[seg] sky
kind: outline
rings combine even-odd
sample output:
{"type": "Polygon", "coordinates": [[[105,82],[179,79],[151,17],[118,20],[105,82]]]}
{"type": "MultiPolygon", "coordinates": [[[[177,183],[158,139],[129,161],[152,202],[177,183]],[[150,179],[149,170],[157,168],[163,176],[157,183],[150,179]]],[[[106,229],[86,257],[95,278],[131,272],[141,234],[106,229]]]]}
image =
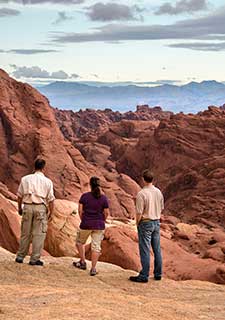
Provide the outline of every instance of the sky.
{"type": "Polygon", "coordinates": [[[225,0],[219,0],[105,0],[101,1],[95,0],[0,0],[0,67],[16,79],[34,84],[47,83],[58,80],[67,81],[87,81],[120,82],[127,81],[157,84],[180,84],[196,81],[210,80],[225,81],[225,0]]]}

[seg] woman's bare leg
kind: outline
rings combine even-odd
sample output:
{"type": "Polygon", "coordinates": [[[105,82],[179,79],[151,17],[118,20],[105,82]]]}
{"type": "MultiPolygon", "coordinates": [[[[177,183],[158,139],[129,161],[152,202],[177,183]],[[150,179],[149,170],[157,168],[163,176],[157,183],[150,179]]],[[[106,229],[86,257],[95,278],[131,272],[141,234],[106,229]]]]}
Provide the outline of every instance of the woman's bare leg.
{"type": "Polygon", "coordinates": [[[85,245],[81,244],[82,243],[77,243],[76,246],[78,250],[79,255],[81,262],[85,262],[85,245]]]}
{"type": "Polygon", "coordinates": [[[96,251],[92,251],[91,256],[92,268],[91,266],[92,270],[96,269],[96,265],[98,261],[99,257],[101,254],[101,253],[96,251]]]}

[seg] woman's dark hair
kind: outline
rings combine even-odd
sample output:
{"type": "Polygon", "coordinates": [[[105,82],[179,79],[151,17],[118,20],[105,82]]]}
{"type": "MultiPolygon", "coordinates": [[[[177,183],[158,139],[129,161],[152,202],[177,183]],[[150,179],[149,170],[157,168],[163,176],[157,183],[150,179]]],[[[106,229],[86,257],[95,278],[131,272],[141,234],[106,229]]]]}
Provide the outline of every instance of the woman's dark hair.
{"type": "Polygon", "coordinates": [[[99,178],[94,176],[95,177],[91,177],[90,181],[91,191],[92,195],[96,198],[97,198],[97,199],[101,197],[100,183],[100,179],[99,178]]]}

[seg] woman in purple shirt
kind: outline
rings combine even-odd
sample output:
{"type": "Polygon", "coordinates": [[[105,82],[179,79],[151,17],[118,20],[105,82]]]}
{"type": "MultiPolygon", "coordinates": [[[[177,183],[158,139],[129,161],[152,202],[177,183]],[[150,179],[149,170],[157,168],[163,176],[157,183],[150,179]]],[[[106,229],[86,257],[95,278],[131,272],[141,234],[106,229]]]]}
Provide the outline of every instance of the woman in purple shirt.
{"type": "Polygon", "coordinates": [[[104,236],[105,221],[109,213],[109,206],[107,197],[101,193],[100,184],[100,179],[97,177],[91,177],[90,182],[91,192],[83,193],[79,201],[79,207],[78,209],[81,220],[80,227],[77,234],[76,245],[79,253],[80,261],[74,262],[73,263],[74,266],[81,269],[86,270],[85,253],[85,244],[89,236],[91,235],[91,258],[92,266],[90,271],[90,275],[93,276],[97,274],[96,267],[97,262],[99,257],[101,253],[101,242],[104,236]]]}

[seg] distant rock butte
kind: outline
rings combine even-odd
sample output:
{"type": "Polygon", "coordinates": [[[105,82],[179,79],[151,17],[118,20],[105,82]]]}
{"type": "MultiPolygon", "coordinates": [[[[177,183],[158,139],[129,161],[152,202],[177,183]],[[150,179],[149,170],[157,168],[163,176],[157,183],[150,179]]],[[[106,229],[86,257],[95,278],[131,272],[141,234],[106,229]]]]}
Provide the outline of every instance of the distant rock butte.
{"type": "Polygon", "coordinates": [[[140,105],[135,112],[130,111],[123,113],[113,111],[110,109],[101,110],[97,110],[91,109],[81,110],[77,112],[64,110],[54,109],[55,115],[60,128],[65,137],[72,142],[96,140],[96,138],[107,130],[113,123],[117,123],[123,120],[130,120],[130,123],[134,122],[143,121],[142,124],[146,127],[148,126],[143,124],[145,120],[149,123],[152,122],[152,126],[157,126],[160,120],[164,119],[168,119],[172,113],[167,111],[162,111],[161,107],[155,107],[151,108],[147,105],[140,105]]]}

